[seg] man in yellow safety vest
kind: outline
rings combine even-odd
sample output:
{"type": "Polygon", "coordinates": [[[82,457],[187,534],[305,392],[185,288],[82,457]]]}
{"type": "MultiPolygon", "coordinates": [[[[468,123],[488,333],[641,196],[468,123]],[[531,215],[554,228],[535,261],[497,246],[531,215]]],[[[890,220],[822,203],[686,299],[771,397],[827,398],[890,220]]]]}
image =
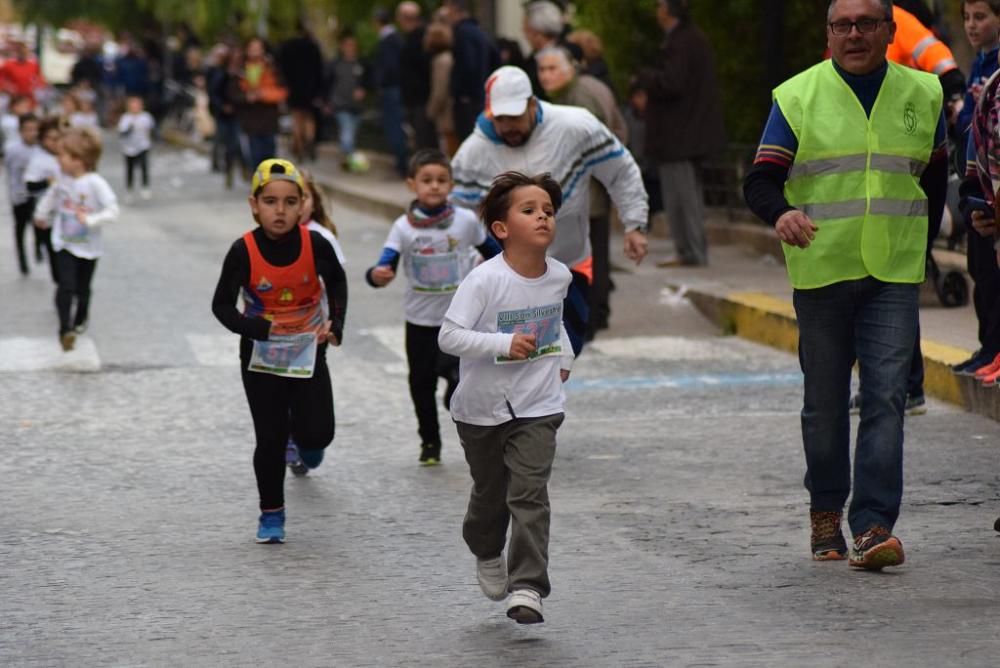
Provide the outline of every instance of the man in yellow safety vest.
{"type": "Polygon", "coordinates": [[[829,5],[827,35],[832,57],[776,87],[773,108],[753,167],[743,184],[747,203],[757,216],[774,225],[783,245],[799,330],[799,357],[804,376],[804,402],[801,419],[807,470],[804,482],[810,494],[813,559],[842,561],[849,553],[841,530],[842,512],[849,496],[848,522],[854,538],[849,565],[872,570],[904,563],[903,543],[892,534],[902,499],[903,418],[911,356],[918,333],[918,289],[924,277],[929,221],[940,221],[947,183],[947,151],[942,88],[935,76],[887,62],[886,51],[896,31],[891,0],[833,0],[829,5]],[[857,360],[861,381],[861,418],[856,445],[852,491],[849,402],[851,370],[857,360]]]}

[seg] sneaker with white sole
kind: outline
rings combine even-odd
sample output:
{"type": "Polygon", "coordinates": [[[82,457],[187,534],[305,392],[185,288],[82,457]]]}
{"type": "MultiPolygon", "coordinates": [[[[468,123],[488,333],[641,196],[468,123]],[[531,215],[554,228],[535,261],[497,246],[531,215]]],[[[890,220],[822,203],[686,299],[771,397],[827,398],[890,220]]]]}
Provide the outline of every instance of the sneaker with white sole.
{"type": "Polygon", "coordinates": [[[491,600],[500,601],[506,598],[508,590],[508,576],[506,564],[503,554],[497,557],[488,559],[477,558],[477,580],[484,595],[491,600]]]}
{"type": "Polygon", "coordinates": [[[258,528],[256,536],[256,542],[260,544],[279,544],[285,542],[285,532],[284,528],[286,516],[284,509],[273,511],[262,511],[259,520],[258,528]]]}
{"type": "Polygon", "coordinates": [[[513,591],[508,601],[507,616],[520,624],[534,624],[544,622],[542,611],[542,597],[538,592],[528,589],[520,589],[513,591]]]}

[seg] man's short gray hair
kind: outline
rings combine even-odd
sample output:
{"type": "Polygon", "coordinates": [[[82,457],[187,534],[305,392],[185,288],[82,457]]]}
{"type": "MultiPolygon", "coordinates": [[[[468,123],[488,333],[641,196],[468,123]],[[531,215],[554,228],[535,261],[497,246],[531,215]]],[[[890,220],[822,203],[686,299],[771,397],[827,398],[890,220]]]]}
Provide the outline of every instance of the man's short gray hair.
{"type": "MultiPolygon", "coordinates": [[[[879,5],[881,5],[885,19],[890,21],[893,20],[893,0],[878,0],[879,5]]],[[[828,15],[827,20],[830,21],[832,17],[832,13],[837,2],[837,0],[831,0],[828,10],[828,15]]]]}
{"type": "Polygon", "coordinates": [[[542,58],[549,56],[558,56],[566,69],[575,70],[574,60],[568,50],[560,46],[550,46],[542,49],[535,55],[536,62],[540,62],[542,58]]]}
{"type": "Polygon", "coordinates": [[[533,30],[549,37],[557,37],[562,34],[564,25],[562,13],[558,6],[547,0],[539,0],[528,5],[525,9],[525,17],[528,26],[533,30]]]}

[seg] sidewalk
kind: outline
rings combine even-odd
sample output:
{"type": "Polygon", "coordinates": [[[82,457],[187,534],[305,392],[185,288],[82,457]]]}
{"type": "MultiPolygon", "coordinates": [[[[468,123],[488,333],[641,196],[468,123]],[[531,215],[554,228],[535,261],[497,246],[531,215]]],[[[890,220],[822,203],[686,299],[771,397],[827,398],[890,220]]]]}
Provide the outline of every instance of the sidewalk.
{"type": "MultiPolygon", "coordinates": [[[[673,245],[658,226],[650,236],[650,252],[645,262],[637,268],[620,256],[621,240],[617,233],[611,241],[613,271],[631,273],[649,283],[642,292],[643,298],[672,291],[675,298],[686,298],[709,319],[726,332],[795,353],[798,335],[791,300],[792,292],[780,254],[780,245],[772,231],[753,224],[728,222],[712,212],[707,224],[711,247],[711,265],[705,268],[658,268],[655,261],[670,254],[673,245]]],[[[928,282],[924,284],[921,296],[921,329],[927,394],[1000,421],[1000,395],[995,388],[984,388],[971,378],[954,376],[949,366],[968,358],[977,347],[977,322],[971,302],[962,308],[944,308],[928,282]]],[[[406,208],[412,197],[405,184],[387,169],[382,171],[380,156],[371,156],[372,170],[366,174],[349,174],[340,167],[335,149],[325,144],[316,163],[306,163],[336,202],[392,221],[406,208]]],[[[935,249],[935,257],[942,270],[964,271],[964,255],[935,249]]],[[[171,137],[167,140],[204,150],[184,138],[171,137]]]]}

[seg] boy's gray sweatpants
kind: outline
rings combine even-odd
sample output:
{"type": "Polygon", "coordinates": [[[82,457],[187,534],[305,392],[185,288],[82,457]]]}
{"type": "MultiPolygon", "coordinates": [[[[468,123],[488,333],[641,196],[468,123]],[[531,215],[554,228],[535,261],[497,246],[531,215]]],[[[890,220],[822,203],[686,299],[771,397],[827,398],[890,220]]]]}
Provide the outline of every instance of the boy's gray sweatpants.
{"type": "Polygon", "coordinates": [[[494,558],[503,551],[509,523],[511,534],[507,557],[510,589],[533,589],[545,598],[551,589],[547,571],[550,510],[547,486],[556,449],[556,431],[563,421],[564,413],[538,418],[520,418],[495,426],[479,426],[457,422],[457,429],[473,480],[473,488],[463,526],[463,536],[472,553],[481,558],[494,558]]]}

